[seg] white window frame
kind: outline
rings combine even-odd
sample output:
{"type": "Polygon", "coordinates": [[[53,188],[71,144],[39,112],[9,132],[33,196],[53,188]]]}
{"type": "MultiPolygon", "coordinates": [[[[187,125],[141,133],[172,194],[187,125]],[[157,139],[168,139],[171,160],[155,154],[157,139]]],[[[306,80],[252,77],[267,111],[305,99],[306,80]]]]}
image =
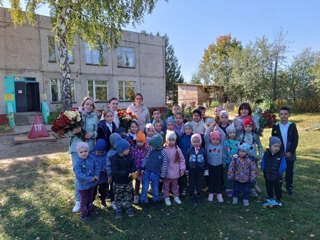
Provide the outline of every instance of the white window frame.
{"type": "Polygon", "coordinates": [[[135,68],[136,66],[135,49],[134,47],[127,47],[121,46],[117,48],[117,67],[122,68],[135,68]],[[126,58],[125,54],[133,54],[133,64],[131,65],[126,65],[126,58]]]}
{"type": "Polygon", "coordinates": [[[126,88],[128,88],[125,83],[128,82],[129,82],[133,83],[134,93],[136,93],[136,81],[123,80],[119,80],[121,81],[118,81],[118,93],[119,101],[124,102],[132,101],[134,99],[126,99],[125,92],[126,94],[126,88]],[[122,88],[122,92],[123,96],[120,96],[120,88],[122,88]]]}
{"type": "MultiPolygon", "coordinates": [[[[59,55],[59,50],[57,44],[57,43],[54,38],[54,36],[47,36],[48,50],[48,62],[52,63],[56,63],[58,61],[59,55]],[[49,40],[50,38],[53,39],[54,43],[54,60],[50,60],[49,47],[50,42],[49,40]]],[[[68,58],[69,64],[74,64],[74,52],[72,47],[71,51],[68,51],[68,55],[69,59],[68,58]]]]}
{"type": "MultiPolygon", "coordinates": [[[[50,99],[52,103],[60,103],[62,99],[62,83],[61,79],[55,78],[51,78],[50,81],[50,99]],[[58,101],[53,101],[52,90],[52,85],[53,87],[52,80],[56,80],[57,82],[57,87],[58,101]]],[[[76,97],[75,80],[73,79],[69,80],[71,81],[71,90],[73,86],[74,92],[72,102],[76,102],[76,97]]],[[[72,99],[72,96],[71,97],[72,99]]]]}
{"type": "MultiPolygon", "coordinates": [[[[94,65],[96,66],[100,65],[99,60],[99,53],[98,49],[94,48],[90,48],[90,47],[88,43],[84,43],[85,51],[85,59],[86,65],[94,65]],[[98,58],[96,59],[95,60],[95,55],[98,58]],[[90,54],[89,56],[87,55],[90,54]]],[[[107,54],[107,48],[104,44],[103,49],[103,61],[102,66],[107,66],[108,55],[107,54]]]]}
{"type": "Polygon", "coordinates": [[[87,95],[93,98],[94,101],[101,102],[107,102],[108,100],[108,81],[106,80],[102,80],[94,79],[96,80],[90,79],[89,79],[87,83],[88,83],[87,91],[88,93],[87,95]],[[107,94],[106,99],[103,100],[97,99],[96,92],[96,87],[104,87],[106,88],[106,92],[107,94]],[[89,82],[91,81],[93,82],[92,87],[93,85],[92,96],[90,96],[89,87],[89,82]],[[104,85],[97,84],[96,82],[100,82],[98,81],[103,81],[107,83],[104,85]]]}

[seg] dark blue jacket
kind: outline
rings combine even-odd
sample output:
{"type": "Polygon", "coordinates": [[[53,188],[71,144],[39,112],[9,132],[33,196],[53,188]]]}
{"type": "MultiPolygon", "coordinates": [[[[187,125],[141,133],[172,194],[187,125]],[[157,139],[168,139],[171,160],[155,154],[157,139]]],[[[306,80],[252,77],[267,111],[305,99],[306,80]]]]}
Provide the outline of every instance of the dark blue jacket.
{"type": "Polygon", "coordinates": [[[199,150],[199,151],[196,155],[195,148],[193,147],[191,147],[188,152],[186,159],[186,166],[188,171],[201,171],[206,169],[207,167],[207,159],[206,150],[201,147],[199,150]]]}
{"type": "Polygon", "coordinates": [[[107,180],[106,163],[107,155],[106,151],[105,154],[98,156],[93,151],[93,156],[95,156],[97,164],[97,168],[98,167],[100,171],[99,180],[97,183],[98,184],[106,183],[108,179],[107,180]]]}
{"type": "Polygon", "coordinates": [[[271,149],[267,149],[263,156],[261,164],[261,168],[264,174],[264,177],[268,180],[277,180],[282,179],[282,175],[286,168],[286,161],[283,153],[280,150],[277,154],[273,155],[272,154],[270,150],[271,149]]]}
{"type": "Polygon", "coordinates": [[[128,177],[129,174],[135,172],[136,168],[134,163],[134,159],[130,156],[129,155],[125,156],[120,156],[117,152],[117,154],[113,156],[110,158],[111,162],[112,175],[113,181],[117,184],[128,184],[132,179],[128,177]]]}
{"type": "Polygon", "coordinates": [[[180,137],[180,141],[178,145],[182,152],[186,160],[188,152],[191,146],[191,136],[193,135],[186,135],[185,133],[180,137]]]}

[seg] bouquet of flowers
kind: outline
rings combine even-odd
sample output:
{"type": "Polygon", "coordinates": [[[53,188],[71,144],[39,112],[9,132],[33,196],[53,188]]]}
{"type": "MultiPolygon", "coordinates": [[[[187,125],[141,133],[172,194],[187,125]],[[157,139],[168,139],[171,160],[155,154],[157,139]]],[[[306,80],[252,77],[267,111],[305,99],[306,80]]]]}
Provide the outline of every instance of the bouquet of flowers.
{"type": "Polygon", "coordinates": [[[257,109],[253,115],[252,118],[255,124],[256,128],[256,132],[259,136],[263,136],[262,135],[264,128],[272,128],[272,127],[276,122],[276,115],[271,113],[268,111],[261,112],[263,111],[259,108],[257,108],[257,109]]]}
{"type": "Polygon", "coordinates": [[[122,110],[118,110],[118,116],[120,123],[119,127],[122,127],[126,129],[126,131],[127,131],[132,120],[136,120],[138,118],[135,115],[130,112],[129,113],[124,109],[120,109],[122,110]]]}
{"type": "MultiPolygon", "coordinates": [[[[51,128],[52,131],[63,137],[65,133],[69,131],[82,126],[82,121],[81,116],[79,111],[75,110],[69,110],[71,111],[60,112],[57,118],[55,119],[51,128]]],[[[77,136],[84,140],[84,133],[82,129],[77,135],[76,133],[77,136]]]]}

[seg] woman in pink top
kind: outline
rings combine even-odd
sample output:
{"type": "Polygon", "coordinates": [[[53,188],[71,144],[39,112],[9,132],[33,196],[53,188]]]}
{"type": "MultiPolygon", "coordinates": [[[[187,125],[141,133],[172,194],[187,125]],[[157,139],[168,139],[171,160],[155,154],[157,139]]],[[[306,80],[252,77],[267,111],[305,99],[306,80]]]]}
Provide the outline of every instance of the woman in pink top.
{"type": "Polygon", "coordinates": [[[143,132],[145,131],[145,125],[150,122],[150,114],[148,108],[143,105],[143,97],[141,93],[138,93],[135,95],[134,102],[129,105],[127,109],[127,112],[131,112],[133,114],[137,117],[137,121],[139,126],[139,130],[143,132]]]}

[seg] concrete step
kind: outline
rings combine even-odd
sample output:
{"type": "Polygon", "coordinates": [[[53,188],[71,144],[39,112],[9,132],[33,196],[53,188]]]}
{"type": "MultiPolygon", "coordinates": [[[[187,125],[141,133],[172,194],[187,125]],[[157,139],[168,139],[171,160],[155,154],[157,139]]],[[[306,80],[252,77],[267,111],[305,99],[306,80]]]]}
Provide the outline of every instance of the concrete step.
{"type": "Polygon", "coordinates": [[[16,125],[19,126],[28,125],[32,125],[34,120],[35,113],[38,115],[40,120],[44,123],[43,117],[41,113],[39,112],[26,112],[24,113],[15,113],[15,115],[14,120],[16,125]]]}

